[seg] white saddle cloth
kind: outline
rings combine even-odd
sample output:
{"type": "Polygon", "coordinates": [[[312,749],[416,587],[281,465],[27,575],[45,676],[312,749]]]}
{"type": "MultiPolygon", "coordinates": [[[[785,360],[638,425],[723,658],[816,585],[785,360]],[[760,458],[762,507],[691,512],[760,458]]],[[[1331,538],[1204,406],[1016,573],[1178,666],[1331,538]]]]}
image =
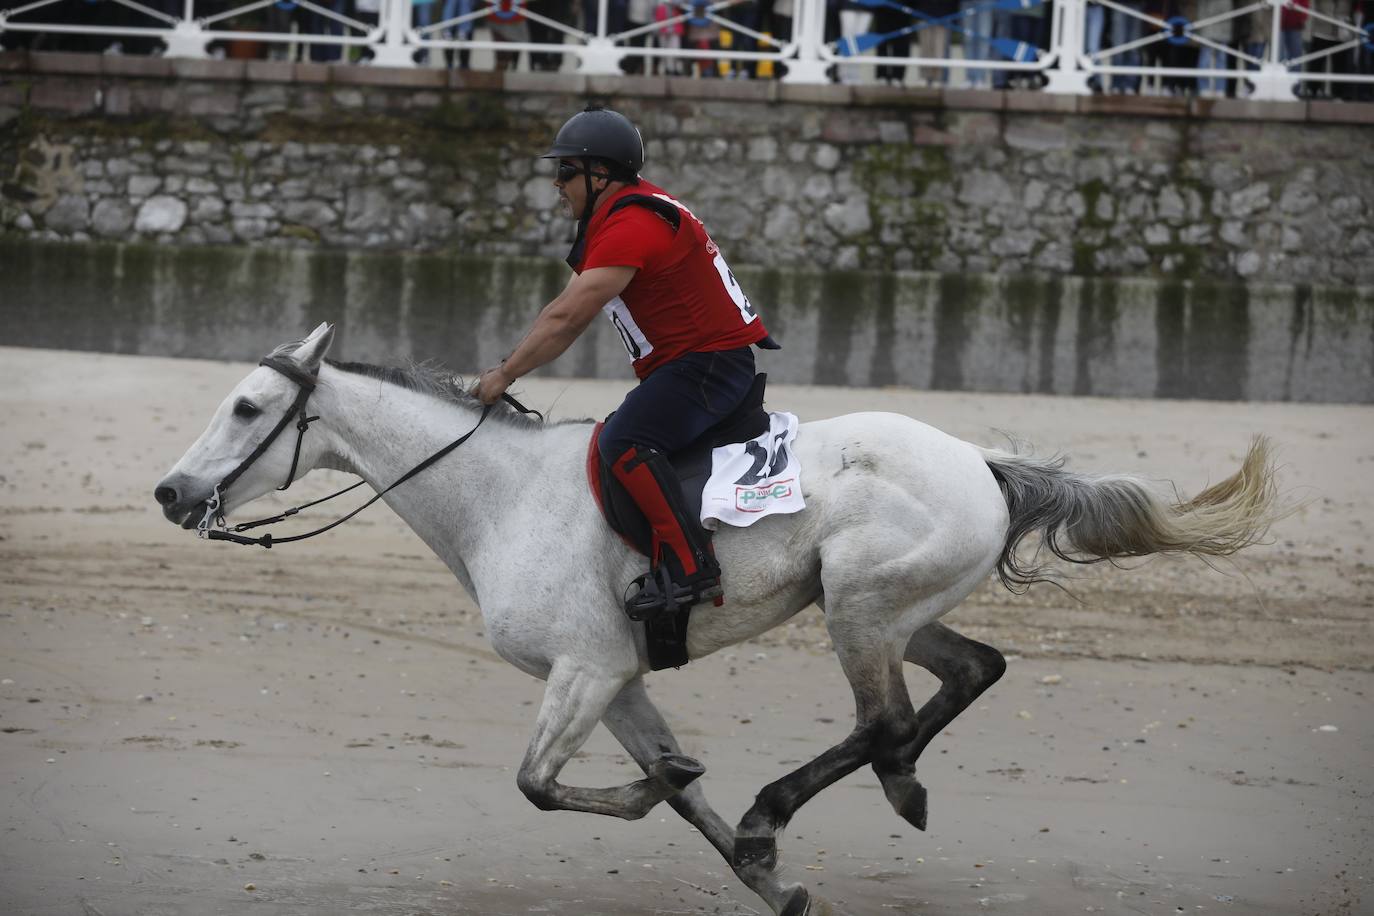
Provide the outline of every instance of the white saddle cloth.
{"type": "Polygon", "coordinates": [[[709,530],[715,530],[723,523],[744,528],[769,515],[796,513],[805,507],[799,475],[801,470],[794,444],[798,428],[796,415],[770,411],[770,430],[753,440],[718,447],[713,450],[712,472],[703,489],[701,508],[701,524],[709,530]]]}

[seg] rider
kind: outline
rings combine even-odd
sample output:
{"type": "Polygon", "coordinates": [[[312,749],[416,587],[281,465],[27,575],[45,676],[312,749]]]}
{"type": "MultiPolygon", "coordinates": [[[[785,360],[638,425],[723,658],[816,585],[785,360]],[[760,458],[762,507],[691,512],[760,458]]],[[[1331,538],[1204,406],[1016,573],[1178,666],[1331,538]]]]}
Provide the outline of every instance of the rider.
{"type": "Polygon", "coordinates": [[[738,407],[751,387],[755,372],[751,345],[777,348],[700,220],[679,202],[638,175],[645,155],[641,135],[628,118],[614,111],[593,106],[573,116],[561,127],[544,158],[557,160],[554,184],[569,217],[578,220],[576,239],[567,260],[574,272],[563,292],[544,307],[516,349],[499,365],[483,371],[474,391],[484,403],[494,403],[514,380],[555,359],[571,345],[599,311],[605,311],[625,344],[640,382],[605,425],[598,441],[601,456],[650,522],[654,534],[650,573],[635,580],[641,588],[626,600],[626,610],[637,618],[661,610],[673,610],[719,594],[720,569],[695,520],[686,516],[681,486],[666,455],[687,445],[738,407]]]}

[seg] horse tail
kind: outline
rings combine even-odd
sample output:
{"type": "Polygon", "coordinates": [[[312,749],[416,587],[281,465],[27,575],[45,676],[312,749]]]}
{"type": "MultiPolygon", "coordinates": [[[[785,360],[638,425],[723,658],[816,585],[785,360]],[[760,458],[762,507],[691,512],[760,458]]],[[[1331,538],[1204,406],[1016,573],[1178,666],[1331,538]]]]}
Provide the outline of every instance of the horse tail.
{"type": "Polygon", "coordinates": [[[1154,554],[1192,554],[1206,557],[1228,556],[1263,539],[1270,525],[1285,513],[1276,510],[1277,489],[1269,439],[1260,435],[1253,439],[1239,472],[1186,500],[1172,500],[1159,496],[1145,479],[1125,474],[1101,475],[1078,474],[1064,470],[1065,458],[1038,459],[1027,455],[985,449],[981,450],[1008,503],[1011,524],[996,568],[1002,583],[1012,591],[1022,591],[1035,582],[1051,581],[1047,563],[1039,562],[1040,551],[1027,561],[1017,557],[1017,546],[1028,535],[1041,531],[1044,545],[1057,557],[1073,563],[1086,564],[1154,554]]]}

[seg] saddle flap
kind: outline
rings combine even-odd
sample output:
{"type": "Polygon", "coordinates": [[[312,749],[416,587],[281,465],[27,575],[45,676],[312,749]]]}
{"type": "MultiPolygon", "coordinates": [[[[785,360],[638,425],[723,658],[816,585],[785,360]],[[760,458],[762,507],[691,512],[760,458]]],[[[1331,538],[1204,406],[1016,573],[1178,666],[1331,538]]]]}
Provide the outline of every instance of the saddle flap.
{"type": "MultiPolygon", "coordinates": [[[[766,386],[766,373],[758,373],[745,397],[737,408],[687,446],[669,455],[669,460],[681,483],[687,510],[704,537],[709,540],[711,532],[700,525],[702,491],[712,472],[712,450],[720,445],[753,439],[769,429],[769,416],[763,408],[766,386]]],[[[647,557],[651,556],[652,530],[639,508],[611,472],[610,463],[602,459],[597,445],[604,421],[593,429],[587,459],[588,484],[608,524],[631,548],[647,557]]]]}

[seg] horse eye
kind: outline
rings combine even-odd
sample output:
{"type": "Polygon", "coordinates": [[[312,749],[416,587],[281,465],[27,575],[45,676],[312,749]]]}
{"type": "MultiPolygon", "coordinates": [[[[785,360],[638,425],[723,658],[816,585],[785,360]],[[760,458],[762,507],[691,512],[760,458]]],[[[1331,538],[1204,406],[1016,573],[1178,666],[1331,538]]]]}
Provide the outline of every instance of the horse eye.
{"type": "Polygon", "coordinates": [[[240,400],[235,404],[234,411],[235,416],[246,419],[256,416],[259,412],[258,408],[253,404],[246,400],[240,400]]]}

